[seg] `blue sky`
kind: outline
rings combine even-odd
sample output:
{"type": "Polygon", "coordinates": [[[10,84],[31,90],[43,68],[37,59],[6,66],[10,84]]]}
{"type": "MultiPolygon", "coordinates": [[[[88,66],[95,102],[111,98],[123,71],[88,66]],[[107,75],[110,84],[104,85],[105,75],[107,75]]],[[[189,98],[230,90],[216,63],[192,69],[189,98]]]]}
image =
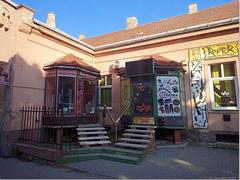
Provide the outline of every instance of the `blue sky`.
{"type": "Polygon", "coordinates": [[[77,38],[80,34],[84,34],[87,38],[104,34],[120,30],[126,28],[126,18],[132,16],[137,17],[139,25],[148,23],[162,19],[176,16],[188,13],[188,5],[194,2],[198,3],[198,9],[200,10],[215,6],[229,2],[233,0],[64,0],[12,0],[18,4],[24,4],[34,9],[35,13],[34,18],[46,23],[47,15],[50,12],[55,13],[56,17],[57,28],[77,38]]]}

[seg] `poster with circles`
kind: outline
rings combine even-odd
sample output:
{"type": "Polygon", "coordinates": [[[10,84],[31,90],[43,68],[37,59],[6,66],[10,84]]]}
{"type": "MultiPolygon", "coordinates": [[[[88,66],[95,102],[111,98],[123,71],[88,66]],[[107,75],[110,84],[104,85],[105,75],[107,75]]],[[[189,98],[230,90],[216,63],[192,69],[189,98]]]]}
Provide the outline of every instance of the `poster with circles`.
{"type": "Polygon", "coordinates": [[[158,112],[158,116],[181,116],[180,93],[179,85],[179,81],[177,76],[158,76],[157,79],[157,92],[158,112]]]}

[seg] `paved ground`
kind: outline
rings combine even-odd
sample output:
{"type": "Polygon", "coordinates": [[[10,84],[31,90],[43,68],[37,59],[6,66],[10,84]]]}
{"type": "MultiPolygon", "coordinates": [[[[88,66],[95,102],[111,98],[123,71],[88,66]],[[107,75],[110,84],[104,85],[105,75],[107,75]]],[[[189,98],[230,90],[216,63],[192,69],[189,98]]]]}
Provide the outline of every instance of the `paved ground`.
{"type": "Polygon", "coordinates": [[[139,165],[130,165],[111,161],[101,160],[94,160],[68,164],[64,167],[60,166],[44,165],[37,163],[22,161],[13,158],[7,159],[0,158],[0,178],[22,178],[26,179],[28,178],[35,179],[39,178],[56,179],[74,179],[89,178],[93,179],[116,178],[132,178],[139,179],[137,178],[147,179],[153,178],[157,179],[170,178],[170,179],[177,178],[189,178],[193,179],[198,178],[228,179],[233,178],[239,179],[239,151],[237,150],[218,149],[187,145],[184,149],[158,149],[151,154],[149,154],[139,165]]]}
{"type": "Polygon", "coordinates": [[[238,150],[232,150],[209,148],[188,145],[183,149],[158,149],[151,154],[148,155],[146,159],[137,165],[131,165],[115,162],[103,160],[97,160],[87,161],[79,163],[73,163],[66,165],[69,167],[84,170],[88,172],[93,173],[110,176],[114,178],[127,178],[136,179],[140,178],[147,179],[158,179],[169,178],[174,179],[181,178],[190,178],[192,179],[199,178],[203,179],[208,178],[212,178],[216,179],[223,178],[237,178],[238,180],[239,174],[239,154],[238,150]]]}
{"type": "Polygon", "coordinates": [[[66,167],[49,165],[40,165],[42,164],[32,162],[19,160],[14,158],[4,159],[6,158],[0,158],[0,179],[101,179],[110,178],[105,176],[100,175],[96,175],[93,173],[89,173],[84,171],[71,169],[66,167]]]}

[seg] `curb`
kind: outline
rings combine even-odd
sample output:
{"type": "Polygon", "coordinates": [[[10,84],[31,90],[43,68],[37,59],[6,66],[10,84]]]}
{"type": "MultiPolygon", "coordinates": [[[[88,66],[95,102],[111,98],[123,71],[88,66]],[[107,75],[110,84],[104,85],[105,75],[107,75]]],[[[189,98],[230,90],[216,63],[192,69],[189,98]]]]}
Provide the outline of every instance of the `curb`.
{"type": "Polygon", "coordinates": [[[185,148],[188,143],[189,142],[186,142],[181,144],[177,144],[163,145],[156,145],[156,149],[175,149],[180,148],[181,149],[185,148]]]}
{"type": "Polygon", "coordinates": [[[210,148],[228,149],[239,150],[239,143],[235,143],[223,142],[211,142],[213,143],[209,142],[195,142],[189,141],[189,143],[190,145],[199,146],[210,148]]]}

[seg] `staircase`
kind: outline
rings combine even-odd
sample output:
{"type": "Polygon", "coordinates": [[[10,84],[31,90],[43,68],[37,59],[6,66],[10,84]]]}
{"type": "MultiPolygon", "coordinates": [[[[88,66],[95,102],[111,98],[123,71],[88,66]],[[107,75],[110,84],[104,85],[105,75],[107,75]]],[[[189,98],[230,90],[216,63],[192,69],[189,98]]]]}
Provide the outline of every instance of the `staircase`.
{"type": "Polygon", "coordinates": [[[113,146],[105,146],[110,144],[109,137],[105,134],[107,134],[106,130],[99,124],[89,124],[85,125],[79,125],[77,128],[78,137],[80,148],[76,148],[71,150],[61,157],[57,159],[57,163],[66,163],[82,161],[97,159],[102,159],[121,162],[131,164],[138,164],[145,156],[146,152],[154,150],[155,146],[155,135],[154,126],[136,125],[129,125],[129,128],[125,130],[122,137],[119,140],[119,142],[115,143],[115,147],[113,146]]]}
{"type": "Polygon", "coordinates": [[[56,162],[61,164],[65,163],[78,162],[82,161],[98,159],[102,159],[114,161],[131,164],[137,164],[144,158],[145,154],[143,151],[132,150],[123,148],[119,148],[108,146],[99,146],[97,147],[87,147],[77,148],[73,149],[70,151],[65,155],[59,158],[58,158],[56,162]]]}
{"type": "Polygon", "coordinates": [[[86,146],[84,147],[93,146],[101,146],[111,144],[111,141],[110,141],[108,136],[106,135],[107,133],[104,127],[103,127],[99,124],[88,124],[84,125],[78,125],[77,130],[78,137],[78,141],[81,147],[82,146],[86,146]]]}
{"type": "Polygon", "coordinates": [[[130,125],[129,124],[128,129],[126,129],[122,136],[124,136],[119,139],[119,142],[115,143],[115,146],[118,147],[130,149],[141,150],[141,151],[148,152],[154,150],[155,144],[155,135],[154,126],[140,125],[130,125]]]}

